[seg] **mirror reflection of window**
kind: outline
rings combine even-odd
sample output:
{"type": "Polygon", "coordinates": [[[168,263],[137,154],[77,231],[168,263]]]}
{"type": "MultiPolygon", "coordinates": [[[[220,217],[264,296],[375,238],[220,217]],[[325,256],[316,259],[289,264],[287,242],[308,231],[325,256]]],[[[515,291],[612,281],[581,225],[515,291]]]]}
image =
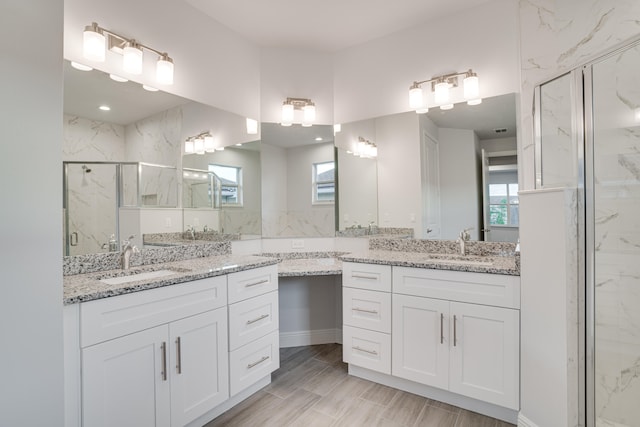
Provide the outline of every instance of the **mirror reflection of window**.
{"type": "Polygon", "coordinates": [[[518,226],[519,222],[519,211],[518,188],[518,182],[511,183],[489,184],[489,191],[490,213],[490,224],[498,226],[518,226]]]}
{"type": "Polygon", "coordinates": [[[313,163],[313,203],[317,204],[334,203],[335,199],[335,162],[332,162],[313,163]]]}
{"type": "Polygon", "coordinates": [[[242,168],[232,166],[209,164],[209,171],[211,171],[221,180],[221,200],[223,206],[234,206],[241,207],[243,198],[242,189],[242,168]]]}

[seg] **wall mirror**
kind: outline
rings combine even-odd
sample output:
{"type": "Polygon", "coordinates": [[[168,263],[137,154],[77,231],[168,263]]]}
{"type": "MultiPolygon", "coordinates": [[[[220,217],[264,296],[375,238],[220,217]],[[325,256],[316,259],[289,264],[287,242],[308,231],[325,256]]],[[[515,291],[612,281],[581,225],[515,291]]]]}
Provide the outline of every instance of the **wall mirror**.
{"type": "Polygon", "coordinates": [[[262,186],[262,237],[331,237],[335,235],[335,169],[333,125],[315,125],[308,127],[296,125],[285,127],[277,123],[261,123],[262,186]]]}
{"type": "Polygon", "coordinates": [[[403,193],[405,183],[399,182],[381,188],[377,183],[378,168],[382,161],[388,170],[403,168],[401,159],[389,159],[389,149],[396,149],[398,135],[410,140],[402,148],[412,152],[403,155],[420,158],[422,176],[416,176],[420,193],[410,197],[421,199],[422,218],[416,218],[414,222],[420,221],[415,238],[440,239],[456,239],[462,229],[469,229],[473,240],[502,241],[516,241],[518,234],[518,203],[516,101],[514,93],[484,99],[482,104],[474,106],[458,104],[451,110],[431,109],[428,113],[420,115],[410,112],[344,124],[340,133],[336,134],[339,177],[338,229],[342,230],[372,223],[385,227],[385,220],[379,211],[380,204],[385,198],[394,197],[389,191],[403,193]],[[351,154],[360,138],[376,143],[380,156],[378,160],[357,158],[351,154]]]}
{"type": "MultiPolygon", "coordinates": [[[[97,70],[79,71],[65,60],[64,81],[64,125],[63,160],[74,167],[64,168],[65,174],[64,213],[65,220],[63,243],[65,255],[105,252],[113,249],[112,240],[118,242],[135,233],[134,243],[142,248],[142,235],[150,233],[182,233],[188,223],[184,223],[183,212],[182,158],[185,139],[206,130],[215,137],[217,148],[250,142],[256,135],[247,135],[244,117],[160,91],[151,91],[134,82],[119,82],[117,76],[112,76],[97,70]]],[[[260,214],[253,212],[252,229],[243,236],[260,236],[260,214]]],[[[221,228],[216,229],[212,222],[211,231],[221,232],[221,228]]],[[[227,227],[224,232],[240,232],[227,227]]],[[[224,208],[211,205],[211,210],[224,208]]],[[[203,231],[204,221],[198,231],[203,231]]],[[[259,148],[255,152],[259,160],[259,148]]]]}

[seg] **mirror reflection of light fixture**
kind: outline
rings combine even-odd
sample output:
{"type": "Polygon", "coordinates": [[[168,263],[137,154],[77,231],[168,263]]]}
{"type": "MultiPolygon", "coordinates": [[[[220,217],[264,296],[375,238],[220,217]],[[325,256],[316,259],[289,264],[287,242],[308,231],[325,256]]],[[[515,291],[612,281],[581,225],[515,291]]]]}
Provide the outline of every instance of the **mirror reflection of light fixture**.
{"type": "Polygon", "coordinates": [[[295,110],[302,110],[303,112],[302,126],[307,127],[312,126],[312,125],[316,118],[316,111],[315,104],[310,99],[304,98],[293,98],[289,97],[283,102],[282,109],[282,115],[281,126],[291,126],[294,121],[295,110]]]}
{"type": "Polygon", "coordinates": [[[83,34],[83,56],[89,60],[99,62],[104,62],[106,58],[107,42],[109,50],[123,55],[123,69],[128,73],[137,75],[142,73],[143,63],[143,50],[148,50],[158,55],[156,67],[156,81],[161,84],[168,85],[173,84],[174,72],[174,68],[173,61],[166,52],[162,52],[116,33],[110,30],[101,27],[94,22],[90,25],[85,27],[83,34]]]}
{"type": "MultiPolygon", "coordinates": [[[[216,149],[215,145],[215,141],[211,132],[207,131],[203,131],[197,135],[191,136],[186,138],[184,148],[184,154],[198,154],[202,155],[206,152],[214,152],[216,149]]],[[[217,148],[218,150],[222,150],[222,148],[217,148]]]]}
{"type": "Polygon", "coordinates": [[[468,71],[457,73],[452,73],[434,77],[431,79],[420,81],[414,81],[409,88],[409,102],[410,108],[414,110],[419,114],[428,112],[428,107],[423,95],[423,90],[421,85],[429,83],[434,94],[434,102],[443,110],[451,109],[454,105],[451,99],[451,89],[459,86],[459,77],[464,75],[463,84],[463,96],[468,105],[479,105],[482,101],[479,94],[479,80],[476,73],[469,69],[468,71]]]}
{"type": "Polygon", "coordinates": [[[258,124],[257,120],[246,118],[246,128],[247,134],[257,134],[258,132],[258,124]]]}
{"type": "Polygon", "coordinates": [[[377,148],[376,144],[366,139],[361,136],[359,136],[357,141],[355,145],[355,149],[352,153],[354,156],[362,158],[377,158],[377,148]]]}

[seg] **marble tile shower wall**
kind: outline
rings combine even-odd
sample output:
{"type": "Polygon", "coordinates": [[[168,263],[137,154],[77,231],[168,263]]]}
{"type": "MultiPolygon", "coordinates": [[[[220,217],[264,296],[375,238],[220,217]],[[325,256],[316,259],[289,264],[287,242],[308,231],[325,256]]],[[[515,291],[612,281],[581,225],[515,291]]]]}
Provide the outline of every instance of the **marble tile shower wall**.
{"type": "MultiPolygon", "coordinates": [[[[622,191],[621,187],[603,189],[601,210],[596,213],[598,226],[596,246],[598,250],[599,267],[596,278],[597,294],[600,298],[596,314],[598,321],[597,332],[596,417],[598,426],[635,425],[640,416],[637,398],[640,388],[640,336],[638,332],[640,296],[637,284],[640,271],[637,266],[640,237],[629,230],[637,230],[637,208],[634,215],[628,216],[617,213],[639,199],[638,185],[625,185],[623,198],[615,192],[622,191]]],[[[521,181],[523,189],[533,189],[535,185],[534,147],[532,110],[533,90],[536,85],[599,55],[606,50],[640,34],[640,3],[636,0],[520,0],[521,108],[521,181]]],[[[600,160],[608,175],[605,179],[622,180],[638,183],[640,141],[638,135],[624,131],[611,130],[606,137],[612,148],[625,155],[606,155],[600,160]]]]}
{"type": "Polygon", "coordinates": [[[335,218],[334,207],[332,204],[329,208],[323,207],[306,211],[281,211],[274,214],[267,214],[263,213],[262,224],[262,235],[265,237],[333,237],[335,234],[335,218]]]}

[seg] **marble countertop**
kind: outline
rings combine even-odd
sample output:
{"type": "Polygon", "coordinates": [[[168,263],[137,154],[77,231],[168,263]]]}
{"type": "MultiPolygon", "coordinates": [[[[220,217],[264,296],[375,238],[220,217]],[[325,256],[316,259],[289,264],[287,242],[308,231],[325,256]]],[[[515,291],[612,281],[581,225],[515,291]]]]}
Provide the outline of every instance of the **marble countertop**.
{"type": "Polygon", "coordinates": [[[274,258],[248,255],[218,255],[216,256],[202,257],[179,261],[133,267],[129,270],[108,270],[89,273],[64,276],[63,280],[64,288],[63,303],[67,305],[156,288],[245,270],[260,267],[277,264],[278,260],[274,258]],[[175,271],[175,274],[118,284],[108,284],[101,281],[101,279],[156,271],[167,270],[175,271]]]}
{"type": "Polygon", "coordinates": [[[447,270],[511,275],[520,276],[520,270],[515,256],[482,255],[467,255],[463,256],[452,254],[379,250],[370,250],[362,253],[351,253],[340,256],[341,261],[348,262],[365,263],[398,266],[447,270]]]}
{"type": "Polygon", "coordinates": [[[342,275],[342,263],[338,258],[330,257],[325,258],[288,259],[281,260],[278,264],[278,273],[279,277],[321,276],[326,275],[342,275]]]}

